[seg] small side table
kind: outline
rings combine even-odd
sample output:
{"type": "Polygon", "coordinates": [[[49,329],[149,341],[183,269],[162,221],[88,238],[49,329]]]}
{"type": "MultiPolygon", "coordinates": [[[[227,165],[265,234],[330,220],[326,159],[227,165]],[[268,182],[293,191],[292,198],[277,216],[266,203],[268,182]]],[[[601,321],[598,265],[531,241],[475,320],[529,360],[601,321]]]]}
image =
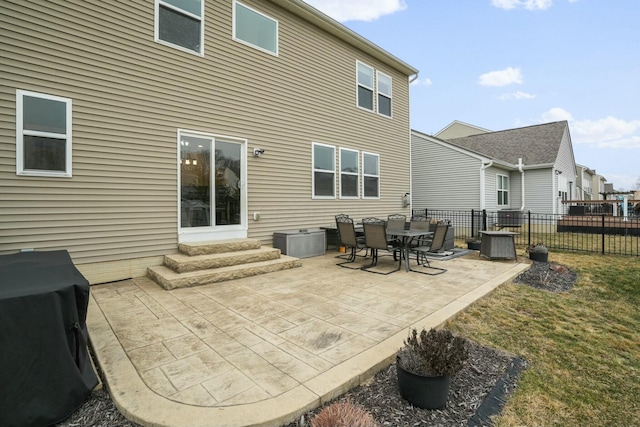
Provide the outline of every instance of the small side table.
{"type": "Polygon", "coordinates": [[[490,260],[495,259],[517,259],[514,236],[519,234],[515,232],[503,231],[479,231],[482,235],[480,254],[490,260]]]}

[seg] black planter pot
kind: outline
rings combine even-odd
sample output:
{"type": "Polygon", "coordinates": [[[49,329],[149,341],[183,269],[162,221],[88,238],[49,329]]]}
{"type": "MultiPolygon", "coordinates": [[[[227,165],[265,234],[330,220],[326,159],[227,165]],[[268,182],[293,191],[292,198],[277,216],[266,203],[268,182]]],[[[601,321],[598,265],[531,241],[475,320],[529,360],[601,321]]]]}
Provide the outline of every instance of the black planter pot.
{"type": "Polygon", "coordinates": [[[481,242],[467,242],[468,245],[468,249],[473,250],[480,250],[481,246],[481,242]]]}
{"type": "Polygon", "coordinates": [[[450,376],[424,376],[414,374],[403,369],[400,365],[396,363],[398,383],[400,395],[415,406],[424,409],[440,409],[446,406],[449,391],[450,381],[450,376]]]}
{"type": "Polygon", "coordinates": [[[548,262],[548,253],[529,252],[529,257],[532,261],[543,262],[548,262]]]}

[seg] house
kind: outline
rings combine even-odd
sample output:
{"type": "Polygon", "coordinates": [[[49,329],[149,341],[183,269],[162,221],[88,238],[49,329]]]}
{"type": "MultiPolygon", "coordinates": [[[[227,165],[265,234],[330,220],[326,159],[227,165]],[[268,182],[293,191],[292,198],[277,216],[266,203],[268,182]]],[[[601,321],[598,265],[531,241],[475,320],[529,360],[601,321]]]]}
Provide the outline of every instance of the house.
{"type": "Polygon", "coordinates": [[[595,170],[593,170],[585,166],[577,164],[576,167],[576,200],[598,200],[597,196],[594,192],[592,187],[594,183],[596,174],[595,170]]]}
{"type": "Polygon", "coordinates": [[[603,176],[597,173],[595,169],[591,169],[585,166],[577,164],[576,167],[576,188],[577,192],[576,197],[579,200],[603,200],[604,198],[606,178],[603,176]]]}
{"type": "Polygon", "coordinates": [[[544,124],[493,132],[459,122],[455,122],[434,136],[412,130],[412,199],[414,207],[450,210],[484,209],[494,211],[505,209],[530,211],[536,213],[550,214],[565,213],[566,208],[561,202],[571,198],[575,194],[576,168],[568,125],[565,121],[544,124]],[[449,139],[443,139],[442,135],[456,136],[449,139]]]}
{"type": "Polygon", "coordinates": [[[0,0],[0,112],[0,198],[0,255],[27,250],[67,249],[76,265],[92,284],[144,275],[147,267],[161,264],[163,255],[176,252],[178,243],[251,237],[269,245],[275,231],[329,225],[338,212],[360,217],[403,212],[402,196],[410,191],[409,79],[418,75],[416,69],[299,0],[224,0],[92,2],[81,0],[54,0],[43,2],[16,2],[0,0]]]}

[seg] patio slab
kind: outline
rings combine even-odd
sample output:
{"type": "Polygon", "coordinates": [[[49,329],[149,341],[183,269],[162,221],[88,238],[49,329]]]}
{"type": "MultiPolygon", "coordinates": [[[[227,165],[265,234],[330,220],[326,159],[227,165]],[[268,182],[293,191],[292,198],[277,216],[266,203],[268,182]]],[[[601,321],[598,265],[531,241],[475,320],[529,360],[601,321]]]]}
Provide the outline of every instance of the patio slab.
{"type": "MultiPolygon", "coordinates": [[[[449,271],[435,277],[402,271],[386,276],[337,267],[336,252],[325,256],[303,259],[301,268],[186,289],[164,290],[146,277],[92,286],[87,323],[96,358],[115,404],[126,417],[142,425],[162,427],[214,426],[237,427],[252,426],[279,427],[366,380],[392,362],[409,329],[437,326],[529,267],[526,261],[489,261],[478,257],[477,253],[447,261],[432,261],[433,265],[446,267],[449,271]]],[[[381,258],[380,268],[395,268],[392,258],[381,258]]]]}

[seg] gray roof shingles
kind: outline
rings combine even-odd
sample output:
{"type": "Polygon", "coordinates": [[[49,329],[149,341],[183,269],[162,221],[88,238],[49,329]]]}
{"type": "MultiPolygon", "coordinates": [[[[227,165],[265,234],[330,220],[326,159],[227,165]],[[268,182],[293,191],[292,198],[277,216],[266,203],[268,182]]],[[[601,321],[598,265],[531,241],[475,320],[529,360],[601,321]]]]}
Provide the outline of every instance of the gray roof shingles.
{"type": "Polygon", "coordinates": [[[481,134],[460,138],[450,139],[449,142],[462,148],[479,153],[492,159],[514,164],[518,164],[518,158],[522,158],[523,163],[527,165],[552,164],[556,161],[564,133],[568,126],[567,120],[550,123],[481,134]]]}

